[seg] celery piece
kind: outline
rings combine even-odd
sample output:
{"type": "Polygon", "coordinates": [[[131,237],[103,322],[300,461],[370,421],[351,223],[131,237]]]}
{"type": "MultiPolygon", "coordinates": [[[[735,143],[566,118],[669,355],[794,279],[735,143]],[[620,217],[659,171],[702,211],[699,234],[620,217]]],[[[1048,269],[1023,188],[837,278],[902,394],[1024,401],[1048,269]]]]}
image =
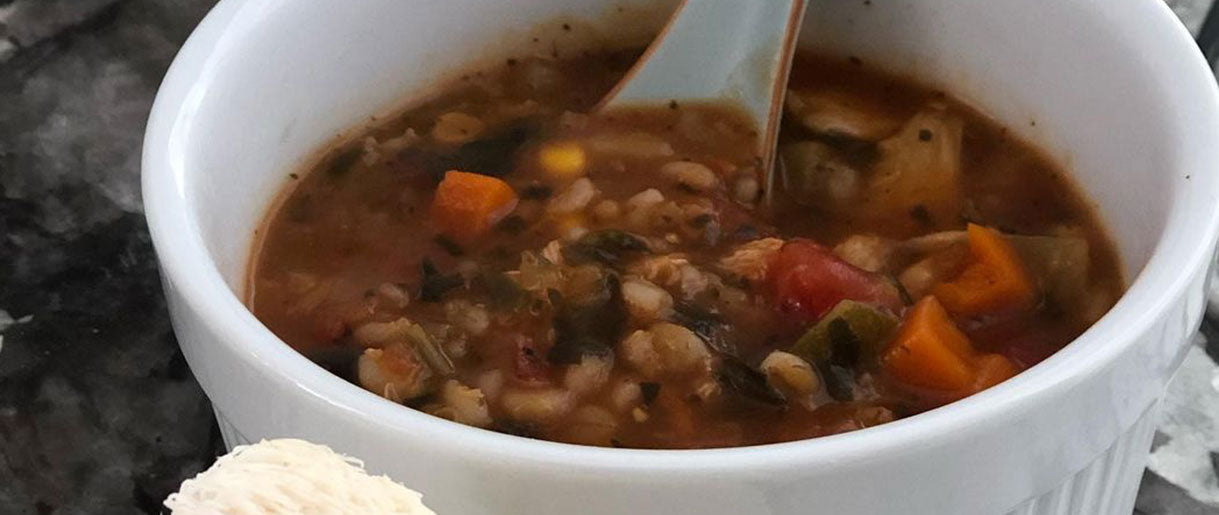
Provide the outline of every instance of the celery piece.
{"type": "Polygon", "coordinates": [[[883,350],[883,346],[891,336],[898,323],[898,319],[887,311],[864,303],[847,299],[841,301],[828,312],[792,346],[791,352],[813,363],[823,363],[835,357],[835,352],[851,352],[856,358],[873,359],[883,350]]]}

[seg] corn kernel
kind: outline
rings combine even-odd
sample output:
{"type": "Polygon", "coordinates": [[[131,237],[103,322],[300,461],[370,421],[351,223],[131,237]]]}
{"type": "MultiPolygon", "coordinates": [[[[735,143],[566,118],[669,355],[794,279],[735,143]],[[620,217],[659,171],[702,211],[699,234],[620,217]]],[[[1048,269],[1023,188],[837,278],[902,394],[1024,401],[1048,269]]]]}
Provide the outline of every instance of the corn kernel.
{"type": "Polygon", "coordinates": [[[581,213],[575,213],[562,216],[554,220],[557,232],[563,240],[573,241],[584,235],[588,229],[587,217],[581,213]]]}
{"type": "Polygon", "coordinates": [[[584,150],[577,144],[568,142],[569,143],[555,143],[544,146],[539,152],[539,160],[542,167],[546,172],[557,178],[564,179],[572,179],[584,175],[586,164],[586,158],[584,150]]]}
{"type": "Polygon", "coordinates": [[[646,421],[650,418],[647,412],[640,408],[637,407],[632,410],[632,416],[634,420],[638,423],[642,423],[646,421]]]}

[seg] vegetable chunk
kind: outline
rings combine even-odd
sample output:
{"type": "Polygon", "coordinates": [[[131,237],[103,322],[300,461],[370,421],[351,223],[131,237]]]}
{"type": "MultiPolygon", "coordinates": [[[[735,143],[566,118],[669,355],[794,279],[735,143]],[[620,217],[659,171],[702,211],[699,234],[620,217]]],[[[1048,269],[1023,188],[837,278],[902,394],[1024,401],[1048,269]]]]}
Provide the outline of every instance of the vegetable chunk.
{"type": "Polygon", "coordinates": [[[1010,242],[997,230],[970,223],[967,229],[970,255],[970,261],[956,279],[936,286],[931,290],[947,310],[955,314],[969,316],[1027,310],[1031,308],[1035,300],[1035,288],[1017,252],[1010,242]]]}
{"type": "Polygon", "coordinates": [[[975,374],[970,362],[973,350],[968,338],[950,320],[942,305],[933,297],[926,297],[912,308],[897,336],[882,359],[887,370],[901,381],[915,386],[952,391],[965,389],[973,383],[975,374]]]}
{"type": "Polygon", "coordinates": [[[518,204],[518,196],[509,184],[498,178],[455,170],[451,170],[445,173],[444,178],[437,188],[431,211],[432,216],[440,230],[451,237],[466,242],[470,242],[487,233],[500,220],[509,214],[518,204]]]}
{"type": "Polygon", "coordinates": [[[897,325],[897,319],[892,314],[869,305],[851,300],[842,300],[795,343],[790,352],[812,362],[820,362],[828,360],[836,353],[851,352],[867,360],[875,359],[897,325]],[[846,345],[853,348],[839,350],[846,345]]]}
{"type": "Polygon", "coordinates": [[[899,132],[879,144],[881,157],[873,169],[874,177],[869,186],[869,197],[863,209],[869,215],[883,219],[902,221],[893,228],[910,235],[929,228],[950,226],[958,222],[961,210],[961,157],[963,121],[941,109],[928,108],[911,118],[899,132]]]}
{"type": "Polygon", "coordinates": [[[899,293],[894,285],[882,276],[859,269],[834,256],[828,249],[808,240],[796,239],[787,243],[779,252],[769,268],[770,284],[780,310],[795,317],[799,321],[813,321],[819,319],[824,313],[844,299],[850,299],[875,305],[897,312],[901,305],[899,293]]]}
{"type": "Polygon", "coordinates": [[[678,100],[601,111],[598,104],[646,50],[642,48],[573,48],[550,39],[481,71],[472,68],[411,108],[377,117],[368,127],[333,142],[304,169],[294,171],[285,201],[259,230],[243,297],[265,327],[323,369],[402,406],[435,417],[520,437],[630,449],[674,449],[765,445],[862,429],[954,402],[1036,365],[1072,341],[1112,307],[1124,288],[1121,261],[1086,198],[1074,190],[1069,171],[1007,129],[945,92],[877,72],[857,58],[796,56],[772,149],[773,164],[759,157],[759,130],[739,106],[678,100]]]}
{"type": "Polygon", "coordinates": [[[976,351],[966,335],[952,322],[944,308],[934,296],[928,296],[919,301],[909,312],[903,325],[881,360],[885,370],[899,381],[912,386],[945,392],[955,397],[962,397],[994,385],[1014,375],[1017,368],[1006,358],[997,354],[981,354],[976,351]]]}

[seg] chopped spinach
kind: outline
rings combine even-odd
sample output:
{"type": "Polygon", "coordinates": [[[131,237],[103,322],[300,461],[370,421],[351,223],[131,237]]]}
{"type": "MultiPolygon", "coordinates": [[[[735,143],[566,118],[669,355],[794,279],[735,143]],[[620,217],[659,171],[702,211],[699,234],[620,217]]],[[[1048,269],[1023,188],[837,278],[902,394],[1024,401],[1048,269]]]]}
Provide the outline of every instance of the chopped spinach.
{"type": "Polygon", "coordinates": [[[624,231],[611,229],[589,232],[575,242],[563,248],[563,255],[566,260],[574,264],[600,263],[611,266],[617,266],[628,255],[648,252],[650,248],[645,240],[640,237],[624,231]]]}
{"type": "Polygon", "coordinates": [[[627,315],[618,275],[604,269],[597,290],[578,300],[568,300],[554,291],[550,296],[551,302],[556,308],[553,323],[555,334],[555,343],[547,355],[548,360],[555,364],[575,364],[587,355],[600,356],[609,355],[625,329],[627,315]]]}
{"type": "Polygon", "coordinates": [[[834,400],[845,402],[854,400],[854,395],[855,375],[851,369],[832,364],[822,367],[823,372],[822,377],[826,386],[827,392],[834,400]]]}
{"type": "Polygon", "coordinates": [[[754,404],[774,408],[785,408],[786,403],[781,393],[769,385],[765,375],[736,358],[731,356],[724,356],[717,370],[717,378],[726,393],[731,394],[738,399],[754,404]]]}
{"type": "Polygon", "coordinates": [[[859,362],[862,344],[847,321],[843,318],[835,318],[829,322],[828,333],[831,350],[831,359],[835,364],[846,367],[856,366],[859,362]]]}
{"type": "Polygon", "coordinates": [[[737,348],[726,338],[727,324],[722,316],[698,305],[687,301],[679,301],[674,306],[670,321],[689,329],[702,339],[713,350],[720,354],[737,355],[737,348]]]}
{"type": "Polygon", "coordinates": [[[437,302],[448,292],[465,284],[464,278],[459,274],[441,274],[430,259],[424,258],[421,263],[422,275],[419,297],[422,302],[437,302]]]}
{"type": "Polygon", "coordinates": [[[464,144],[453,150],[431,148],[411,147],[399,154],[397,161],[428,173],[438,183],[446,171],[455,169],[475,173],[499,177],[512,171],[517,151],[536,135],[539,127],[535,120],[524,119],[509,124],[484,136],[464,144]]]}
{"type": "Polygon", "coordinates": [[[482,275],[482,280],[489,294],[492,306],[497,309],[507,311],[512,311],[520,308],[527,301],[527,295],[517,282],[503,273],[492,273],[482,275]]]}

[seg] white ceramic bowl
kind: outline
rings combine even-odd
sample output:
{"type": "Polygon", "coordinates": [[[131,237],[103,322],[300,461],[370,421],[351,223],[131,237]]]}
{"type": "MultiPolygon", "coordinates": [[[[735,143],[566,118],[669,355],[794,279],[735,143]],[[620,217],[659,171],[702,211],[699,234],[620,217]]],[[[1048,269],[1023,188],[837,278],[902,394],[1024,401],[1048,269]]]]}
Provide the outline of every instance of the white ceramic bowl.
{"type": "MultiPolygon", "coordinates": [[[[369,467],[420,489],[438,512],[452,514],[793,513],[1130,513],[1164,386],[1178,365],[1204,305],[1204,282],[1216,241],[1219,150],[1219,103],[1209,69],[1184,29],[1160,0],[959,1],[955,0],[840,0],[812,2],[801,46],[861,57],[865,62],[938,84],[980,107],[1069,165],[1115,234],[1132,288],[1107,316],[1064,350],[1010,381],[958,403],[879,427],[820,439],[756,447],[691,451],[647,451],[592,448],[530,440],[457,425],[390,403],[325,372],[286,346],[253,317],[238,298],[253,232],[293,166],[337,134],[430,84],[451,67],[519,48],[529,27],[557,16],[596,17],[616,2],[595,0],[343,0],[223,0],[192,35],[168,74],[149,122],[143,163],[145,204],[177,335],[193,372],[213,402],[229,445],[278,436],[304,437],[366,459],[369,467]]],[[[620,25],[619,33],[647,25],[620,25]]]]}

